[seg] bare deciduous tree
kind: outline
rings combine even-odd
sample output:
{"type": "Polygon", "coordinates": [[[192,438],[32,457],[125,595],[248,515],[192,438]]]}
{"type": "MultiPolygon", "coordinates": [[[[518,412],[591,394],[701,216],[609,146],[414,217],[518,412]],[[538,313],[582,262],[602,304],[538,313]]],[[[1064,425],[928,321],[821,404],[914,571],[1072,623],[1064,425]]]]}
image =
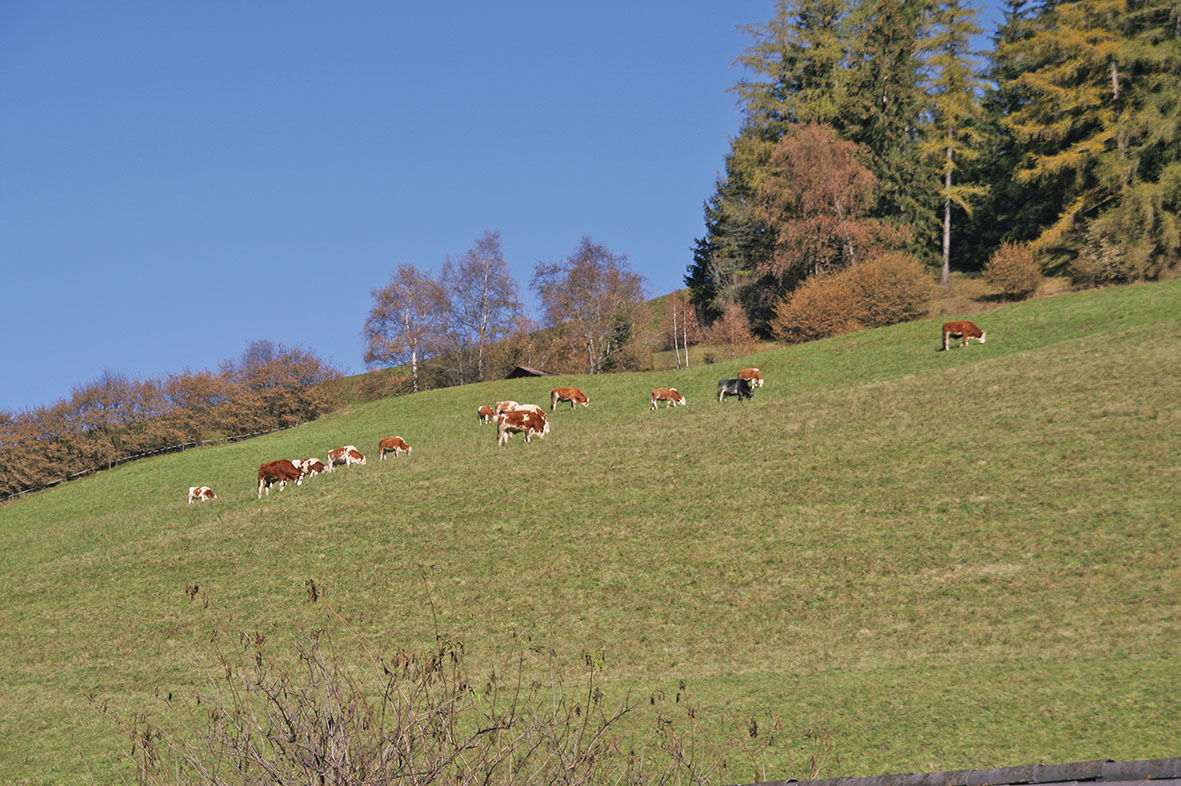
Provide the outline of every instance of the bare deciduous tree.
{"type": "Polygon", "coordinates": [[[644,301],[643,278],[629,269],[626,257],[618,255],[584,237],[573,253],[561,264],[537,264],[531,285],[538,295],[546,324],[560,327],[579,342],[585,354],[588,373],[600,373],[605,370],[611,357],[627,344],[637,319],[637,311],[644,301]]]}
{"type": "Polygon", "coordinates": [[[512,277],[502,253],[499,233],[487,232],[477,240],[475,246],[456,259],[448,258],[443,265],[441,277],[448,303],[447,332],[452,335],[453,349],[463,353],[475,350],[476,381],[485,380],[485,359],[489,346],[511,335],[521,314],[517,283],[512,277]]]}
{"type": "Polygon", "coordinates": [[[726,348],[727,356],[731,358],[748,354],[757,346],[758,341],[751,331],[744,310],[737,303],[729,303],[724,307],[722,316],[713,323],[705,333],[704,341],[708,344],[726,348]]]}
{"type": "Polygon", "coordinates": [[[700,339],[700,328],[693,305],[685,294],[679,292],[671,295],[668,300],[669,304],[670,320],[669,326],[671,342],[674,352],[677,368],[689,368],[689,343],[697,343],[700,339]],[[685,356],[682,362],[682,350],[685,356]]]}
{"type": "Polygon", "coordinates": [[[364,360],[369,366],[409,364],[415,392],[419,390],[419,366],[424,353],[437,339],[440,333],[441,315],[445,309],[445,297],[443,286],[413,265],[407,263],[399,266],[394,272],[388,285],[384,288],[370,291],[376,302],[365,322],[363,333],[366,343],[364,360]]]}

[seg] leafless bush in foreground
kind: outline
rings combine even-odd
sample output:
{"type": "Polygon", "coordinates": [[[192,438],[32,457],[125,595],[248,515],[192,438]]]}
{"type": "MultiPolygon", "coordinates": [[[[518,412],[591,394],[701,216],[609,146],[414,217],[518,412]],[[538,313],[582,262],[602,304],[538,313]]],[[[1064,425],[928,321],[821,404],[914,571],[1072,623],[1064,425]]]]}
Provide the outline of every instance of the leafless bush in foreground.
{"type": "MultiPolygon", "coordinates": [[[[119,722],[132,741],[129,753],[141,784],[294,784],[350,786],[377,784],[706,784],[768,779],[765,760],[780,738],[777,719],[744,719],[740,741],[721,744],[711,739],[682,683],[671,702],[661,694],[609,704],[601,688],[602,660],[587,654],[585,676],[576,688],[566,688],[545,654],[521,640],[510,667],[476,679],[464,665],[464,646],[439,635],[435,649],[425,653],[378,654],[360,637],[354,642],[369,662],[359,669],[335,650],[331,632],[302,635],[289,659],[272,655],[263,636],[222,630],[213,635],[213,655],[203,660],[208,688],[196,697],[196,714],[180,711],[171,694],[163,698],[172,729],[154,724],[145,713],[119,722]],[[530,679],[529,674],[548,674],[545,679],[530,679]]],[[[813,753],[808,769],[818,773],[824,756],[813,753]]],[[[830,744],[825,736],[813,742],[827,754],[830,744]]]]}

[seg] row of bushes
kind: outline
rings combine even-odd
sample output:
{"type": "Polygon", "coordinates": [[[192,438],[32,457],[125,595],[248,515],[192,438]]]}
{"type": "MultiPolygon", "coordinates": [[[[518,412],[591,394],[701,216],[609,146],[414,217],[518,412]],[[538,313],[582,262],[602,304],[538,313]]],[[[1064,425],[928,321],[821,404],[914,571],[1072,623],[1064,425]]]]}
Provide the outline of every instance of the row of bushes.
{"type": "MultiPolygon", "coordinates": [[[[800,342],[917,319],[926,315],[937,288],[929,273],[914,256],[894,251],[829,274],[810,277],[777,305],[771,326],[776,338],[789,342],[800,342]]],[[[982,272],[984,279],[1005,299],[1022,299],[1033,293],[1044,278],[1027,245],[1005,243],[988,262],[982,272]]]]}
{"type": "Polygon", "coordinates": [[[257,341],[237,360],[224,364],[219,372],[186,372],[160,380],[137,381],[111,374],[76,389],[70,398],[20,413],[0,412],[0,499],[44,487],[142,455],[178,449],[200,443],[271,431],[311,420],[336,407],[340,399],[338,372],[309,352],[278,347],[257,341]]]}

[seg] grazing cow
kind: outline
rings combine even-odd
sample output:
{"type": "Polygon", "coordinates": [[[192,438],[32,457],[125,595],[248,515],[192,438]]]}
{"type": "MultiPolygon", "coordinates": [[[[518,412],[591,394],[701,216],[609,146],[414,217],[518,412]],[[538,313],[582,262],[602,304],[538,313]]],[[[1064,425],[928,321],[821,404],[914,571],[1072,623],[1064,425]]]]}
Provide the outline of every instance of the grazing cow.
{"type": "Polygon", "coordinates": [[[764,383],[764,379],[759,368],[747,368],[739,371],[737,377],[741,379],[747,379],[750,383],[752,387],[762,387],[764,383]]]}
{"type": "Polygon", "coordinates": [[[514,408],[507,411],[530,412],[535,413],[543,416],[544,419],[545,414],[543,408],[538,405],[532,404],[517,404],[514,408]]]}
{"type": "Polygon", "coordinates": [[[563,387],[551,390],[551,413],[556,408],[556,404],[561,401],[569,401],[573,410],[578,403],[585,407],[589,406],[589,401],[587,397],[580,389],[573,387],[563,387]]]}
{"type": "Polygon", "coordinates": [[[339,464],[345,464],[346,468],[355,463],[362,465],[366,464],[366,460],[363,454],[360,453],[355,446],[347,445],[328,452],[327,472],[332,472],[335,466],[339,464]]]}
{"type": "Polygon", "coordinates": [[[519,406],[516,401],[509,400],[505,401],[496,402],[495,409],[495,413],[498,417],[502,413],[514,410],[519,406]]]}
{"type": "Polygon", "coordinates": [[[301,485],[302,479],[302,473],[288,460],[278,460],[261,464],[258,471],[258,499],[262,497],[264,490],[269,498],[269,487],[275,483],[279,483],[280,492],[288,482],[293,482],[297,485],[301,485]]]}
{"type": "Polygon", "coordinates": [[[722,403],[726,397],[733,396],[738,396],[739,400],[748,399],[753,398],[753,392],[749,380],[740,378],[733,379],[723,379],[718,381],[717,388],[717,395],[719,403],[722,403]]]}
{"type": "Polygon", "coordinates": [[[387,453],[394,453],[396,460],[400,452],[404,452],[408,455],[412,454],[412,449],[401,436],[394,436],[381,439],[379,445],[379,460],[384,460],[387,453]]]}
{"type": "Polygon", "coordinates": [[[314,476],[327,471],[325,465],[316,458],[312,457],[301,460],[293,460],[292,462],[301,472],[302,476],[314,476]]]}
{"type": "Polygon", "coordinates": [[[216,499],[216,495],[210,487],[206,486],[198,486],[188,488],[188,504],[192,504],[195,501],[204,501],[216,499]]]}
{"type": "Polygon", "coordinates": [[[479,422],[484,423],[492,422],[496,417],[496,411],[491,407],[487,405],[481,405],[478,409],[478,416],[479,422]]]}
{"type": "Polygon", "coordinates": [[[544,414],[527,411],[514,410],[503,413],[498,417],[498,445],[506,445],[513,433],[525,433],[525,442],[530,442],[532,435],[543,436],[549,432],[549,426],[544,414]]]}
{"type": "Polygon", "coordinates": [[[688,405],[685,397],[674,388],[661,387],[653,390],[651,394],[651,409],[656,411],[658,402],[662,401],[666,402],[666,407],[688,405]]]}
{"type": "Polygon", "coordinates": [[[944,323],[942,327],[942,347],[945,352],[949,349],[949,340],[953,338],[962,338],[962,347],[967,347],[970,339],[976,339],[982,344],[986,343],[986,333],[970,321],[963,320],[944,323]]]}

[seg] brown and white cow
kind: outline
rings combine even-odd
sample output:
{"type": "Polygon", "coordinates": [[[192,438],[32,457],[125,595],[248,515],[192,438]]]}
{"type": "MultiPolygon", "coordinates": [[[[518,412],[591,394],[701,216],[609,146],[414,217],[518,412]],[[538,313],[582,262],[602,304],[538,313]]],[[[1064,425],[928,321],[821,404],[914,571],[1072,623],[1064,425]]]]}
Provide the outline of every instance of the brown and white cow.
{"type": "Polygon", "coordinates": [[[400,453],[404,451],[408,455],[412,454],[412,449],[401,436],[394,436],[381,439],[379,445],[379,460],[384,460],[387,453],[394,453],[396,460],[400,453]]]}
{"type": "Polygon", "coordinates": [[[572,409],[579,404],[585,407],[589,406],[589,401],[587,396],[579,389],[575,387],[564,387],[551,390],[551,413],[556,408],[556,404],[562,401],[569,401],[572,409]]]}
{"type": "Polygon", "coordinates": [[[666,402],[666,408],[673,406],[681,406],[688,405],[685,397],[674,388],[662,387],[653,390],[651,394],[651,410],[656,410],[658,402],[662,401],[666,402]]]}
{"type": "Polygon", "coordinates": [[[541,406],[533,404],[516,404],[516,406],[508,411],[513,412],[511,411],[531,412],[537,414],[542,415],[544,420],[545,412],[541,406]]]}
{"type": "Polygon", "coordinates": [[[513,433],[525,433],[525,442],[530,442],[532,435],[543,436],[549,432],[549,426],[544,414],[530,411],[512,410],[501,414],[498,418],[498,445],[506,445],[513,433]]]}
{"type": "Polygon", "coordinates": [[[764,379],[759,368],[752,368],[741,369],[736,376],[740,379],[747,379],[752,387],[762,387],[764,383],[764,379]]]}
{"type": "Polygon", "coordinates": [[[355,446],[348,445],[329,451],[326,466],[328,472],[332,472],[337,464],[344,464],[347,468],[355,463],[362,465],[366,464],[365,456],[359,452],[355,446]]]}
{"type": "Polygon", "coordinates": [[[258,498],[261,499],[264,489],[269,497],[269,487],[277,482],[281,491],[289,481],[301,486],[302,480],[302,473],[288,460],[277,460],[271,462],[267,462],[259,466],[258,475],[258,498]]]}
{"type": "Polygon", "coordinates": [[[976,339],[982,344],[986,343],[986,333],[969,321],[962,320],[943,323],[942,328],[942,347],[945,352],[949,349],[950,339],[955,338],[962,338],[961,347],[967,347],[970,339],[976,339]]]}
{"type": "Polygon", "coordinates": [[[188,504],[192,504],[195,501],[205,501],[212,500],[217,498],[215,494],[211,488],[207,486],[197,486],[188,488],[188,504]]]}
{"type": "Polygon", "coordinates": [[[301,474],[305,476],[314,476],[327,471],[326,466],[315,457],[292,460],[292,464],[301,471],[301,474]]]}
{"type": "Polygon", "coordinates": [[[489,423],[496,419],[496,411],[491,407],[487,405],[481,405],[478,409],[478,418],[480,423],[489,423]]]}
{"type": "Polygon", "coordinates": [[[515,400],[498,401],[495,406],[495,415],[498,416],[503,413],[514,410],[519,406],[515,400]]]}

